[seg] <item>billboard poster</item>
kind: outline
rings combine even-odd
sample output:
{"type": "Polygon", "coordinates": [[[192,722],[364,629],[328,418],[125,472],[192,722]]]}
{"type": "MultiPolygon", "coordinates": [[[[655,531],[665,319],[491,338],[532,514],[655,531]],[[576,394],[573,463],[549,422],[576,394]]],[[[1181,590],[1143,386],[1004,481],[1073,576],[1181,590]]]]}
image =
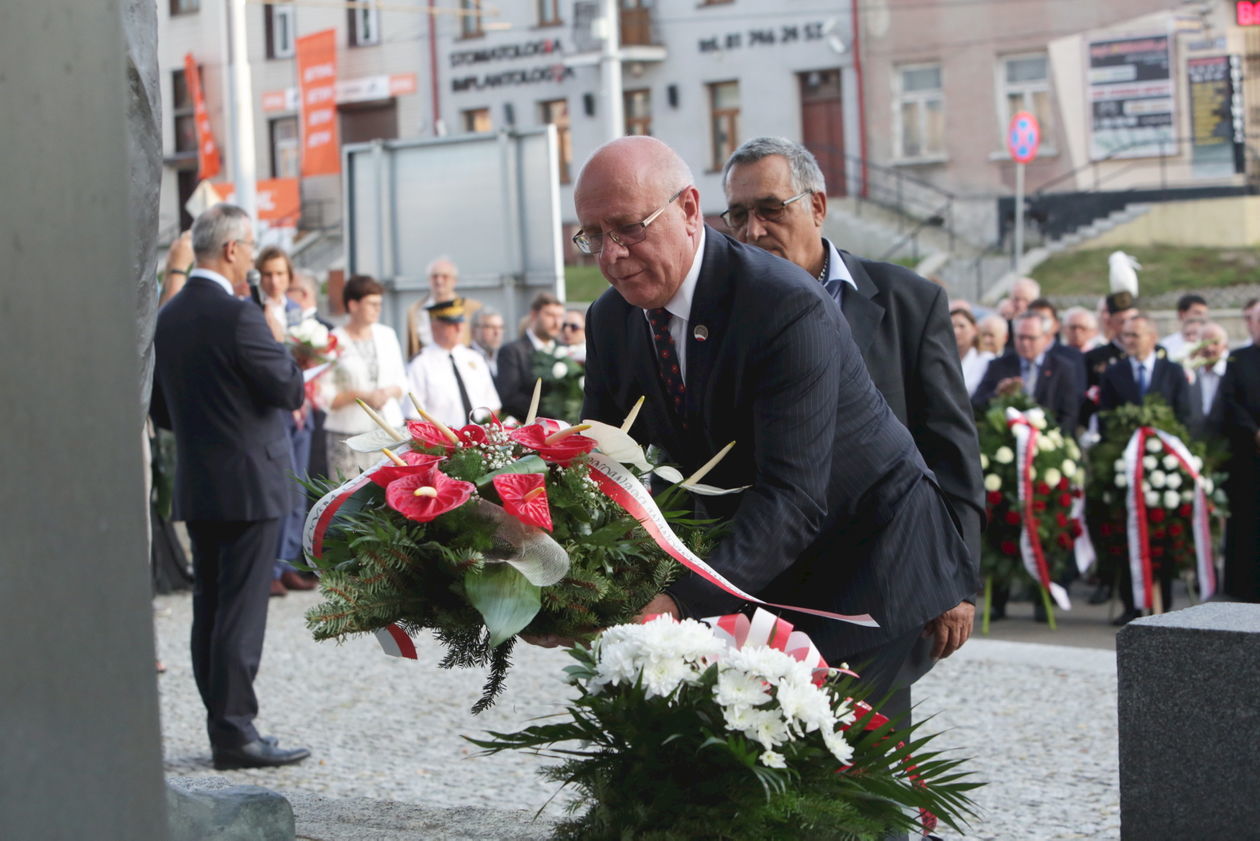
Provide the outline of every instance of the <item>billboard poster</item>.
{"type": "Polygon", "coordinates": [[[298,74],[302,136],[301,175],[306,177],[340,173],[340,148],[337,121],[336,94],[336,47],[335,30],[329,29],[296,39],[296,62],[298,74]]]}
{"type": "Polygon", "coordinates": [[[1189,58],[1187,62],[1188,86],[1188,102],[1191,120],[1191,143],[1192,159],[1196,174],[1201,177],[1233,174],[1233,151],[1234,131],[1233,108],[1234,94],[1229,55],[1189,58]]]}
{"type": "Polygon", "coordinates": [[[1088,48],[1087,98],[1091,131],[1090,160],[1149,157],[1175,153],[1174,132],[1174,81],[1171,71],[1171,42],[1168,34],[1089,41],[1088,48]]]}

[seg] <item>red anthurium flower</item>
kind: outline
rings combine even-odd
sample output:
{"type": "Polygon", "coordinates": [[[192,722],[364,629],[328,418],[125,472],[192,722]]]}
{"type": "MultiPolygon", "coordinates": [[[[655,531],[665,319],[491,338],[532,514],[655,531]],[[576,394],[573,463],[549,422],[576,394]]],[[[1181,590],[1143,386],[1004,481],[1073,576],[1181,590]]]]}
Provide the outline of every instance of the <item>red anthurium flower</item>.
{"type": "Polygon", "coordinates": [[[522,522],[549,531],[553,528],[545,485],[545,475],[534,473],[532,474],[503,474],[495,476],[492,480],[494,486],[500,497],[507,512],[522,522]]]}
{"type": "Polygon", "coordinates": [[[487,443],[488,437],[485,428],[478,424],[468,424],[454,431],[461,441],[463,446],[466,446],[487,443]]]}
{"type": "Polygon", "coordinates": [[[452,479],[433,466],[427,473],[413,473],[394,480],[386,489],[386,501],[391,507],[410,519],[420,522],[427,522],[464,504],[474,492],[474,485],[468,482],[452,479]]]}
{"type": "Polygon", "coordinates": [[[452,452],[458,445],[448,437],[433,424],[423,421],[413,421],[407,421],[407,428],[413,440],[424,447],[452,452]]]}
{"type": "Polygon", "coordinates": [[[423,473],[433,468],[444,457],[410,451],[406,451],[399,456],[406,462],[406,466],[390,464],[379,468],[370,475],[371,480],[378,485],[387,488],[391,482],[406,475],[414,473],[423,473]]]}
{"type": "Polygon", "coordinates": [[[576,433],[563,435],[561,423],[550,419],[540,418],[535,423],[515,429],[508,435],[511,439],[536,452],[546,462],[567,466],[573,459],[594,449],[597,442],[592,438],[576,433]]]}

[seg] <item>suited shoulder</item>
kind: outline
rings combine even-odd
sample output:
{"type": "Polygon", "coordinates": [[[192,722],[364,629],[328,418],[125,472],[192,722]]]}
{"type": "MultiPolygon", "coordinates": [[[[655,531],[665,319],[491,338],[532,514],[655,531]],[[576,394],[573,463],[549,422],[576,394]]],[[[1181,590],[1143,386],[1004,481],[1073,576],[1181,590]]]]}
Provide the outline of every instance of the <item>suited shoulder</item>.
{"type": "Polygon", "coordinates": [[[885,296],[912,301],[923,306],[927,306],[938,298],[946,297],[944,288],[904,266],[865,258],[841,250],[841,254],[848,254],[856,261],[885,296]]]}

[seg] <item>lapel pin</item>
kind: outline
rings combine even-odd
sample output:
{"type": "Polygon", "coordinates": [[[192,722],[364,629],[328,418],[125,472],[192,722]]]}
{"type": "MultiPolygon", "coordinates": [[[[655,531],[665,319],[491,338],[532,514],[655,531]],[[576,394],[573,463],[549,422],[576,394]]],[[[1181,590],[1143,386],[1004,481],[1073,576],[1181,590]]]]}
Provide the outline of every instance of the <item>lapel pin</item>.
{"type": "Polygon", "coordinates": [[[693,337],[698,342],[702,342],[706,341],[709,335],[709,329],[704,325],[697,325],[693,331],[693,337]]]}

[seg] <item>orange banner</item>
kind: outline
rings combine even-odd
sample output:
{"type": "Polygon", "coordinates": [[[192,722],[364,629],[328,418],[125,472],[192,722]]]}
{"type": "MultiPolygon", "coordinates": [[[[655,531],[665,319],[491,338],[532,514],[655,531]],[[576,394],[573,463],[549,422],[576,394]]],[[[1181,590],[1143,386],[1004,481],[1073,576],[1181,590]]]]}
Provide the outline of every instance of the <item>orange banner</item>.
{"type": "Polygon", "coordinates": [[[299,84],[302,131],[302,155],[301,170],[303,177],[340,173],[340,159],[336,104],[336,49],[335,30],[329,29],[296,39],[296,60],[299,84]]]}
{"type": "MultiPolygon", "coordinates": [[[[257,218],[268,223],[273,227],[296,226],[300,213],[300,199],[299,180],[295,178],[277,178],[257,181],[255,188],[256,192],[257,218]]],[[[225,182],[214,185],[216,192],[228,203],[235,203],[235,188],[233,182],[225,182]]]]}
{"type": "Polygon", "coordinates": [[[198,159],[198,177],[202,180],[212,178],[220,172],[221,166],[220,154],[212,134],[199,74],[199,69],[192,54],[187,52],[184,59],[185,67],[185,82],[189,96],[193,99],[198,159]]]}

